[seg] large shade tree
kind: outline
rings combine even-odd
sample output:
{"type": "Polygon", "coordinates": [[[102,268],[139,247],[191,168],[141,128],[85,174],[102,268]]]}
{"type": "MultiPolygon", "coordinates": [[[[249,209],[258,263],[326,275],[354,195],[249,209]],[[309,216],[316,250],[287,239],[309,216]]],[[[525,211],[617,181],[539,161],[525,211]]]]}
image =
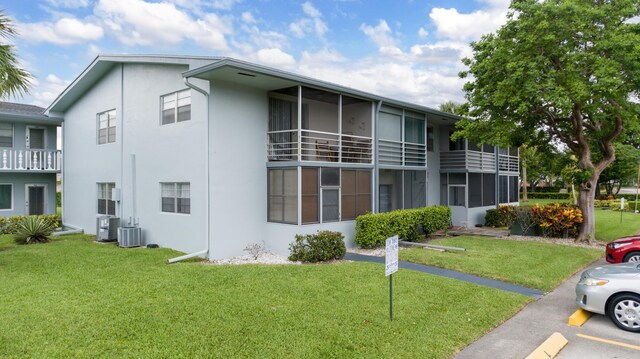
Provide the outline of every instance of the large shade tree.
{"type": "Polygon", "coordinates": [[[464,88],[471,120],[462,121],[460,135],[476,141],[517,146],[526,143],[530,145],[555,143],[565,145],[578,159],[579,202],[584,218],[578,240],[589,241],[594,234],[594,191],[601,172],[615,159],[614,140],[620,135],[627,124],[638,121],[638,98],[640,86],[640,25],[632,19],[640,15],[640,0],[512,0],[507,22],[494,34],[484,35],[480,41],[472,43],[473,57],[463,60],[468,69],[460,75],[468,80],[464,88]],[[591,156],[596,151],[602,155],[591,156]]]}
{"type": "Polygon", "coordinates": [[[17,34],[13,23],[10,18],[5,15],[0,9],[0,97],[4,97],[11,96],[16,97],[27,92],[32,77],[29,72],[19,67],[17,59],[14,53],[14,46],[9,43],[12,38],[17,34]]]}

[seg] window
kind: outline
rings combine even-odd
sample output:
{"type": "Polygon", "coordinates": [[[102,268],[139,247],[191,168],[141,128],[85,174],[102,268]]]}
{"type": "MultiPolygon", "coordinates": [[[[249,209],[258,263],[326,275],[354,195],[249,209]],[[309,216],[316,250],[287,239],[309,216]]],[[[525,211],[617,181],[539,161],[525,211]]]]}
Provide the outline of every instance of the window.
{"type": "Polygon", "coordinates": [[[111,143],[115,142],[116,138],[116,109],[100,113],[97,115],[98,119],[98,144],[102,144],[111,143]]]}
{"type": "Polygon", "coordinates": [[[191,118],[191,93],[189,89],[184,90],[165,95],[161,97],[161,124],[163,125],[190,120],[191,118]]]}
{"type": "Polygon", "coordinates": [[[12,199],[13,185],[11,184],[0,184],[0,210],[11,210],[13,207],[12,199]]]}
{"type": "Polygon", "coordinates": [[[341,195],[342,199],[341,203],[342,213],[342,220],[349,220],[354,219],[358,216],[371,211],[371,172],[368,170],[342,170],[342,178],[341,195]]]}
{"type": "Polygon", "coordinates": [[[161,183],[161,212],[174,213],[190,214],[190,183],[161,183]]]}
{"type": "Polygon", "coordinates": [[[97,213],[105,215],[115,215],[115,201],[112,197],[112,191],[115,187],[115,183],[98,183],[98,194],[97,192],[98,204],[97,213]]]}
{"type": "Polygon", "coordinates": [[[0,147],[13,147],[13,124],[7,123],[0,123],[0,147]]]}
{"type": "Polygon", "coordinates": [[[297,201],[298,185],[297,178],[297,169],[270,169],[268,172],[268,221],[294,224],[298,224],[297,210],[298,212],[297,201]]]}
{"type": "Polygon", "coordinates": [[[313,223],[319,223],[319,203],[318,168],[302,168],[302,224],[313,223]]]}

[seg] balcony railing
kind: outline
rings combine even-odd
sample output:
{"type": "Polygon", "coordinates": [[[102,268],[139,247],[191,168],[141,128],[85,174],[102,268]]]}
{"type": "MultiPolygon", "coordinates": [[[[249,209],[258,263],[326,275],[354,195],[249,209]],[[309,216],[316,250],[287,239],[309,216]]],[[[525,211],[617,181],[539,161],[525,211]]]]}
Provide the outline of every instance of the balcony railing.
{"type": "Polygon", "coordinates": [[[17,149],[0,149],[0,171],[20,171],[24,170],[35,171],[43,171],[58,172],[61,170],[62,158],[61,150],[47,150],[25,149],[15,150],[17,149]]]}
{"type": "Polygon", "coordinates": [[[299,144],[297,138],[298,130],[284,130],[282,131],[272,131],[268,132],[267,151],[269,161],[307,161],[363,163],[370,164],[372,161],[372,141],[370,137],[359,136],[319,131],[305,130],[301,131],[301,140],[299,144]]]}
{"type": "Polygon", "coordinates": [[[440,155],[440,166],[442,170],[462,170],[481,171],[486,172],[490,171],[495,172],[496,167],[495,154],[476,151],[468,151],[461,150],[457,151],[443,151],[440,155]]]}
{"type": "Polygon", "coordinates": [[[498,164],[499,168],[499,171],[510,172],[515,172],[515,173],[519,172],[518,163],[519,165],[518,160],[519,160],[518,156],[504,155],[500,154],[502,155],[499,155],[499,160],[498,164]]]}
{"type": "Polygon", "coordinates": [[[378,142],[379,146],[379,164],[406,166],[426,166],[426,145],[402,142],[399,141],[385,140],[380,139],[378,142]]]}

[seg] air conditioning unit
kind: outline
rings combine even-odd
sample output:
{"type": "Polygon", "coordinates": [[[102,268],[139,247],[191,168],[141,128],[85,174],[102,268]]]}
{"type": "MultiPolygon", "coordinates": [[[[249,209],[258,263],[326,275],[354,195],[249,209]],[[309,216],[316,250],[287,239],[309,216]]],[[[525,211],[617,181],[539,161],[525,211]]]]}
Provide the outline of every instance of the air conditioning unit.
{"type": "Polygon", "coordinates": [[[120,218],[112,216],[101,216],[97,218],[96,240],[100,242],[108,242],[117,240],[117,230],[120,225],[120,218]]]}
{"type": "Polygon", "coordinates": [[[142,246],[142,232],[140,227],[120,227],[118,230],[118,243],[119,247],[128,248],[133,247],[137,247],[142,246]]]}

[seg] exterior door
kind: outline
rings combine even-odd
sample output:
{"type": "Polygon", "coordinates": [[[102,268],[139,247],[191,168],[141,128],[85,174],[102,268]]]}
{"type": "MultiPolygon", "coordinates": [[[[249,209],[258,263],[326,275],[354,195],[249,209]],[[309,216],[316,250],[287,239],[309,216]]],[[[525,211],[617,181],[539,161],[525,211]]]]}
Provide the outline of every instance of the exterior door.
{"type": "Polygon", "coordinates": [[[26,132],[26,149],[45,149],[45,129],[43,128],[31,127],[27,127],[26,132]]]}
{"type": "Polygon", "coordinates": [[[466,200],[466,185],[448,185],[448,205],[451,209],[452,212],[451,217],[451,221],[454,226],[461,226],[468,227],[466,200]]]}
{"type": "Polygon", "coordinates": [[[27,215],[37,215],[44,214],[45,212],[46,189],[46,185],[38,184],[27,184],[25,192],[26,192],[26,200],[25,207],[27,215]]]}

